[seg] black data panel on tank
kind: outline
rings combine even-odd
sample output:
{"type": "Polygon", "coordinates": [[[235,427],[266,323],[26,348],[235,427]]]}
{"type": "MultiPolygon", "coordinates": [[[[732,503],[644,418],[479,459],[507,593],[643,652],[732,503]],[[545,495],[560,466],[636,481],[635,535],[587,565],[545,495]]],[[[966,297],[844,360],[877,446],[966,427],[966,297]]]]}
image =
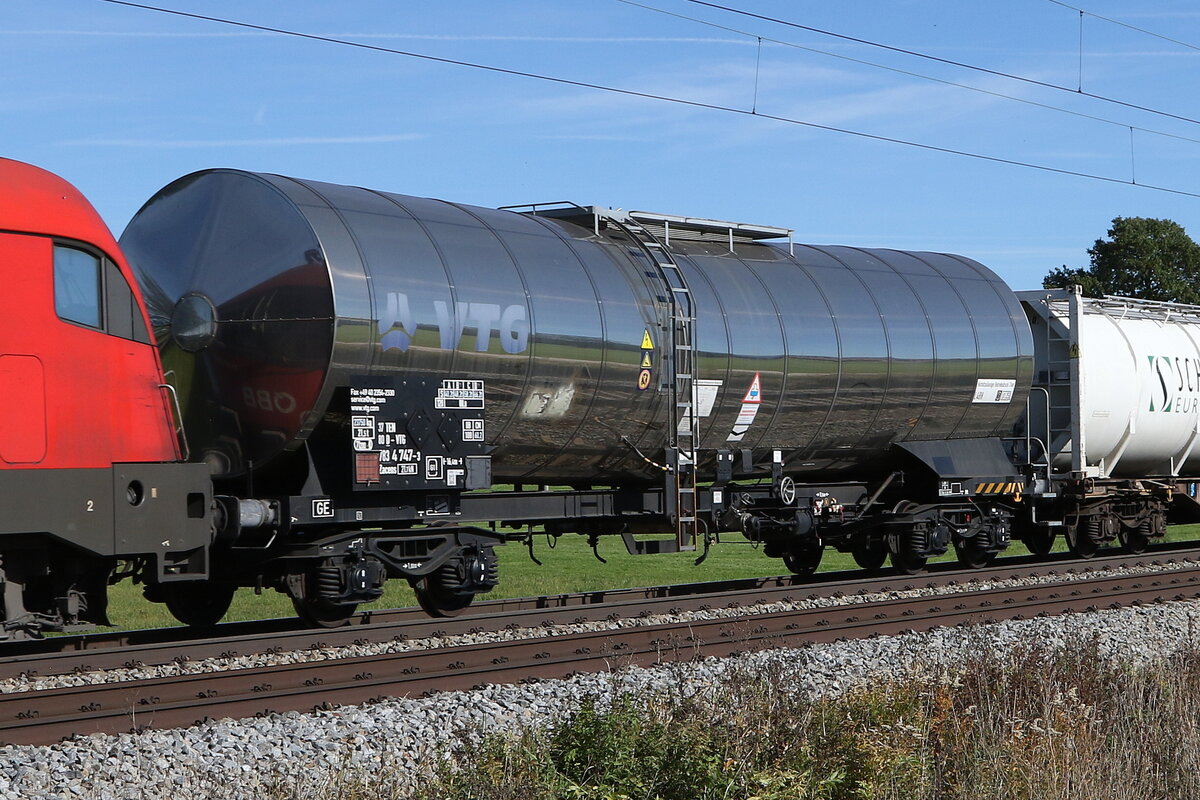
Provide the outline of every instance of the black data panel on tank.
{"type": "Polygon", "coordinates": [[[352,377],[350,393],[350,428],[354,490],[459,490],[490,486],[490,467],[485,440],[485,392],[483,380],[438,378],[408,379],[376,375],[352,377]]]}

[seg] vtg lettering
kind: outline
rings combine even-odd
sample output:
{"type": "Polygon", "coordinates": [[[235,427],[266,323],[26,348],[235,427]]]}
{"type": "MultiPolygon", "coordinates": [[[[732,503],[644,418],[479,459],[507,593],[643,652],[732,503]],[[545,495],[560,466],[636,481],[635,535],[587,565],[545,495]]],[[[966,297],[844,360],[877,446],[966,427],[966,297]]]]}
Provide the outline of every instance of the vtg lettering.
{"type": "MultiPolygon", "coordinates": [[[[439,334],[439,346],[443,349],[459,349],[464,335],[473,329],[475,337],[475,350],[480,353],[488,351],[493,335],[497,336],[504,352],[514,354],[523,352],[528,346],[529,327],[525,305],[513,304],[503,308],[500,304],[459,301],[452,306],[445,301],[437,300],[432,304],[439,334]]],[[[389,292],[386,297],[386,310],[379,320],[379,330],[383,349],[407,350],[417,329],[407,293],[389,292]]]]}

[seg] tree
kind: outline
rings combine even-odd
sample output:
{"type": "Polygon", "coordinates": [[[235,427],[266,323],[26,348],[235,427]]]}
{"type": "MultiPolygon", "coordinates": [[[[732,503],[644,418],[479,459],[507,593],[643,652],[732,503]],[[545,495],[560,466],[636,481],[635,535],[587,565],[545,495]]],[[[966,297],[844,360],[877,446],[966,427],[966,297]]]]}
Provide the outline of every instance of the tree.
{"type": "Polygon", "coordinates": [[[1200,304],[1200,246],[1188,236],[1183,227],[1171,220],[1135,217],[1116,217],[1108,231],[1108,240],[1099,239],[1088,251],[1092,266],[1087,269],[1062,267],[1051,271],[1043,280],[1043,288],[1067,288],[1075,284],[1081,285],[1084,295],[1095,297],[1111,294],[1145,299],[1200,304]]]}

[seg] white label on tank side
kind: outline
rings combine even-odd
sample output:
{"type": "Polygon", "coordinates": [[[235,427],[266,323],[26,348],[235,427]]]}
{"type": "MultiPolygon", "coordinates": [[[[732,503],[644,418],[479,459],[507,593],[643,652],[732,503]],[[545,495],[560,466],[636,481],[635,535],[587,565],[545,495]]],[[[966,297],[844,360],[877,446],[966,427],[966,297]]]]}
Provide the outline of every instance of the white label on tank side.
{"type": "Polygon", "coordinates": [[[754,421],[760,407],[760,403],[743,403],[732,430],[725,441],[734,442],[741,441],[748,430],[754,421]]]}
{"type": "Polygon", "coordinates": [[[756,373],[743,399],[739,413],[731,432],[727,437],[726,442],[738,442],[742,440],[745,434],[753,423],[756,417],[762,401],[761,382],[760,373],[756,373]]]}
{"type": "Polygon", "coordinates": [[[696,409],[696,415],[702,418],[709,417],[712,412],[719,389],[722,384],[722,380],[696,379],[693,384],[694,401],[696,409]]]}
{"type": "MultiPolygon", "coordinates": [[[[697,419],[709,417],[712,412],[719,389],[724,381],[705,379],[695,379],[692,385],[692,401],[697,419]]],[[[681,435],[690,435],[690,419],[685,415],[679,420],[677,432],[681,435]]]]}
{"type": "Polygon", "coordinates": [[[1016,381],[1012,379],[978,379],[972,403],[995,403],[1006,404],[1011,402],[1015,389],[1016,381]]]}

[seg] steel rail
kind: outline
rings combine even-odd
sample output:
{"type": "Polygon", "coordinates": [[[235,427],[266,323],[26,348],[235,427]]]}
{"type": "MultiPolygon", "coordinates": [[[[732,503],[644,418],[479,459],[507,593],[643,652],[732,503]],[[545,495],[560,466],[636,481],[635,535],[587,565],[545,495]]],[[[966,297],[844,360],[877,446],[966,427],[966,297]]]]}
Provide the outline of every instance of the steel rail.
{"type": "Polygon", "coordinates": [[[1189,548],[1054,562],[1002,563],[986,569],[950,569],[922,575],[893,574],[863,578],[861,573],[828,573],[842,579],[808,583],[804,578],[789,576],[613,590],[494,601],[487,603],[488,612],[453,618],[430,618],[417,608],[364,612],[354,625],[329,629],[302,628],[292,624],[280,627],[238,623],[217,627],[201,638],[188,629],[161,629],[141,633],[177,633],[166,637],[149,636],[147,642],[133,636],[125,646],[98,646],[81,649],[76,641],[60,652],[8,654],[0,648],[0,679],[137,668],[182,662],[370,644],[400,640],[441,637],[492,630],[587,622],[626,616],[643,616],[720,608],[734,608],[764,603],[946,587],[962,583],[1021,579],[1035,576],[1068,578],[1096,571],[1133,566],[1170,567],[1183,561],[1200,560],[1200,549],[1189,548]]]}
{"type": "Polygon", "coordinates": [[[574,673],[787,646],[963,624],[1094,610],[1132,604],[1200,598],[1200,567],[1192,566],[1153,574],[1085,579],[1069,583],[997,588],[955,595],[892,599],[868,603],[607,630],[286,665],[0,695],[0,741],[15,744],[46,744],[74,734],[180,727],[219,717],[242,717],[289,711],[310,711],[336,704],[357,704],[386,698],[539,678],[564,677],[574,673]]]}
{"type": "Polygon", "coordinates": [[[197,639],[197,632],[186,629],[162,629],[142,633],[173,632],[178,635],[141,641],[134,635],[125,646],[87,646],[75,641],[59,652],[31,652],[9,655],[0,647],[0,680],[133,668],[288,651],[306,651],[393,641],[442,637],[490,630],[588,622],[624,616],[643,616],[720,608],[734,608],[763,603],[946,587],[962,583],[1020,579],[1036,576],[1067,578],[1101,570],[1135,566],[1169,567],[1182,561],[1200,560],[1200,549],[1174,549],[1136,555],[1115,555],[1087,560],[999,564],[982,570],[952,569],[921,575],[890,575],[863,577],[861,573],[828,573],[841,579],[810,583],[801,577],[789,576],[613,590],[491,601],[485,606],[489,612],[452,618],[430,618],[417,608],[364,612],[354,625],[329,629],[301,628],[293,624],[278,627],[236,623],[212,629],[207,637],[197,639]]]}

